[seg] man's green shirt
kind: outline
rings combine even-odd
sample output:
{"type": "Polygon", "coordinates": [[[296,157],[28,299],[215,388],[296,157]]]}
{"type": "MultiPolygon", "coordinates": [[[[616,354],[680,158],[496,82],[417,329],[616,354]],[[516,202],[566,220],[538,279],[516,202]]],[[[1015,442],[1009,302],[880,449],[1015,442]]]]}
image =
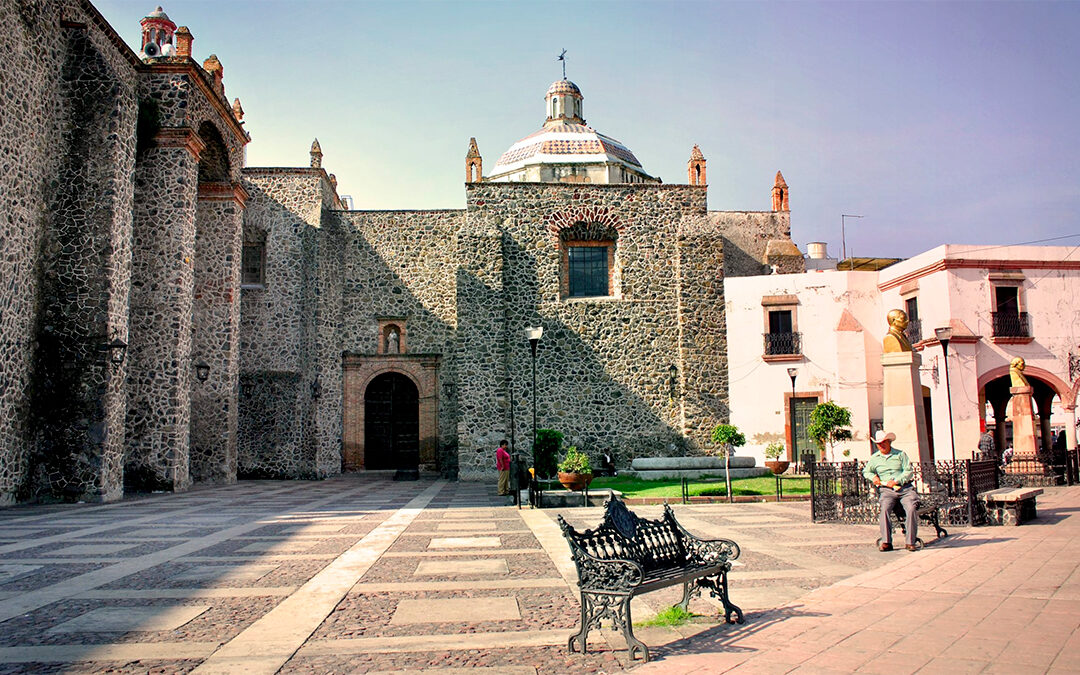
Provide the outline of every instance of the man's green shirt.
{"type": "Polygon", "coordinates": [[[873,453],[864,468],[863,475],[867,480],[872,482],[875,475],[879,477],[882,484],[886,484],[889,480],[895,481],[897,485],[904,485],[912,480],[914,473],[909,459],[905,452],[892,448],[888,455],[883,454],[879,451],[873,453]]]}

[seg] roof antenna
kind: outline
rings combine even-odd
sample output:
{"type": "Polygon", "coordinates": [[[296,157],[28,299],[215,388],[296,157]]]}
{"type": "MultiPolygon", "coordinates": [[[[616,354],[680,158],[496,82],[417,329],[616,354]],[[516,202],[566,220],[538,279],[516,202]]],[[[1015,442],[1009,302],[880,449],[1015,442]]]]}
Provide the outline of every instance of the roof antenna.
{"type": "Polygon", "coordinates": [[[556,59],[562,62],[563,80],[566,80],[566,61],[565,56],[568,51],[564,48],[561,53],[556,59]]]}

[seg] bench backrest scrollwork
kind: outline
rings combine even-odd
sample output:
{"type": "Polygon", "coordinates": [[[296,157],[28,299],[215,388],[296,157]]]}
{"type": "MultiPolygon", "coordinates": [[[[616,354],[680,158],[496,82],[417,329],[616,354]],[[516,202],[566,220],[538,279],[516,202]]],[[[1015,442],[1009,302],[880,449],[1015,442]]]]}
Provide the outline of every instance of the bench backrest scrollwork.
{"type": "Polygon", "coordinates": [[[644,519],[629,511],[623,502],[613,497],[605,501],[605,516],[601,524],[594,529],[579,532],[571,526],[560,516],[558,520],[563,532],[571,547],[598,559],[605,560],[622,559],[637,562],[646,574],[660,570],[680,568],[687,564],[687,553],[681,530],[670,508],[666,506],[664,517],[659,520],[644,519]]]}

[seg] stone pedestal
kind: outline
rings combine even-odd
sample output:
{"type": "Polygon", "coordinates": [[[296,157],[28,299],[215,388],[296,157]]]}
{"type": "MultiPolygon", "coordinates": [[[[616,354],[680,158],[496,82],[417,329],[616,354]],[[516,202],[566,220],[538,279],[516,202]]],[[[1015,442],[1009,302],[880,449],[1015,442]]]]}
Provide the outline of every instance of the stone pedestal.
{"type": "Polygon", "coordinates": [[[1032,402],[1032,386],[1010,387],[1012,409],[1011,418],[1013,437],[1013,459],[1006,467],[1006,472],[1012,474],[1021,474],[1025,476],[1025,485],[1053,485],[1056,481],[1051,468],[1048,464],[1049,456],[1040,451],[1036,431],[1032,402]]]}
{"type": "Polygon", "coordinates": [[[1029,386],[1010,388],[1012,409],[1011,414],[1011,419],[1013,438],[1014,459],[1035,459],[1038,453],[1038,449],[1032,401],[1033,387],[1029,386]]]}
{"type": "Polygon", "coordinates": [[[916,352],[893,352],[882,354],[883,375],[883,421],[884,429],[897,435],[892,445],[907,452],[912,461],[931,462],[921,390],[918,377],[918,370],[922,359],[916,352]]]}

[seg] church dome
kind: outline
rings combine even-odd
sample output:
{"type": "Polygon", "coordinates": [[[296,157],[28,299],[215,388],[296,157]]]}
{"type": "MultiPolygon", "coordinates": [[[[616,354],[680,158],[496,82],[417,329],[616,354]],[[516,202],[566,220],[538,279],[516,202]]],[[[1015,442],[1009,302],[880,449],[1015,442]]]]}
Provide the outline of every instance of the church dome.
{"type": "Polygon", "coordinates": [[[547,96],[551,96],[557,94],[569,94],[581,97],[581,92],[578,86],[574,83],[565,79],[554,81],[547,91],[547,96]]]}
{"type": "Polygon", "coordinates": [[[495,181],[622,183],[659,182],[646,173],[632,151],[618,140],[600,133],[586,124],[582,112],[583,97],[578,86],[567,79],[555,81],[548,89],[545,99],[547,117],[542,128],[518,141],[499,157],[488,180],[495,181]]]}

